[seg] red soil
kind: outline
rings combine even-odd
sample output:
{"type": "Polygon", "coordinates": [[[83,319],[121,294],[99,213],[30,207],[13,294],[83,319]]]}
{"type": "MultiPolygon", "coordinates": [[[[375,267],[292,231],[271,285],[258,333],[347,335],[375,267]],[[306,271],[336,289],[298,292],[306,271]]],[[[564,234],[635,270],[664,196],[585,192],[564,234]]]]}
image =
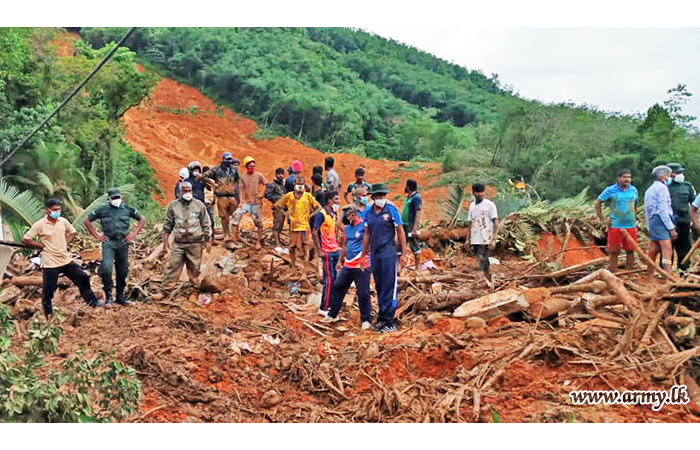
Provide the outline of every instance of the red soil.
{"type": "MultiPolygon", "coordinates": [[[[212,167],[220,162],[223,152],[228,151],[241,160],[246,156],[253,156],[256,160],[258,169],[271,181],[277,167],[287,168],[297,159],[303,163],[303,176],[309,179],[313,165],[322,165],[326,154],[286,137],[259,141],[251,136],[259,129],[256,123],[225,109],[222,116],[217,111],[217,105],[194,88],[163,78],[155,88],[154,92],[137,107],[131,109],[124,115],[125,138],[132,148],[145,156],[154,170],[165,197],[159,201],[163,205],[173,198],[173,191],[178,178],[178,171],[194,159],[212,167]],[[197,114],[190,114],[189,109],[197,108],[197,114]]],[[[354,172],[357,167],[364,167],[367,182],[389,182],[390,193],[388,198],[401,208],[405,181],[410,178],[417,179],[424,201],[424,217],[438,223],[440,217],[436,198],[444,193],[444,188],[429,189],[429,185],[440,172],[439,163],[421,164],[424,169],[415,172],[399,169],[410,164],[385,160],[373,160],[350,154],[332,154],[336,161],[335,166],[344,187],[354,180],[354,172]]],[[[272,212],[265,201],[264,214],[268,219],[272,212]]]]}
{"type": "MultiPolygon", "coordinates": [[[[597,248],[587,248],[580,250],[572,250],[564,253],[563,266],[567,267],[593,260],[605,256],[601,249],[597,248]]],[[[551,233],[543,233],[538,242],[538,246],[541,258],[550,255],[555,255],[561,250],[562,244],[561,240],[555,235],[551,233]]],[[[568,249],[575,249],[594,246],[593,242],[585,244],[576,238],[572,236],[567,246],[568,249]]],[[[556,255],[552,260],[556,260],[556,255]]]]}

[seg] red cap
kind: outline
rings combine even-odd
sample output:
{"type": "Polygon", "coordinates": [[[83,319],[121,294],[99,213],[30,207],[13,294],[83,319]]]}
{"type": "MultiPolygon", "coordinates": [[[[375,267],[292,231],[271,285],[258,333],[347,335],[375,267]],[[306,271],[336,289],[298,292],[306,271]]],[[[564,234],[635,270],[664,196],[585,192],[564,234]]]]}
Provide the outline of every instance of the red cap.
{"type": "Polygon", "coordinates": [[[292,171],[295,172],[301,172],[302,170],[302,164],[299,160],[295,160],[292,164],[292,171]]]}

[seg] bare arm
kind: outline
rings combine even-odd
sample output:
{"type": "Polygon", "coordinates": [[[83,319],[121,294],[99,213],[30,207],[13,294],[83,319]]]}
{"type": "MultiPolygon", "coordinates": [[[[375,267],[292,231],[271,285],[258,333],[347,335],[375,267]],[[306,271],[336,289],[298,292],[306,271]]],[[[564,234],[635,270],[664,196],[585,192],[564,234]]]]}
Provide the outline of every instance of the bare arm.
{"type": "Polygon", "coordinates": [[[698,221],[698,208],[694,206],[691,204],[690,212],[691,220],[692,225],[695,230],[698,231],[699,224],[698,221]]]}
{"type": "Polygon", "coordinates": [[[69,232],[66,237],[66,245],[70,245],[77,235],[77,231],[72,231],[74,232],[69,232]]]}
{"type": "Polygon", "coordinates": [[[370,235],[371,233],[369,227],[365,227],[365,230],[363,240],[363,245],[361,259],[366,255],[370,253],[370,235]]]}
{"type": "Polygon", "coordinates": [[[602,202],[596,199],[594,202],[595,211],[598,219],[602,222],[606,221],[604,220],[602,212],[602,202]]]}
{"type": "Polygon", "coordinates": [[[403,229],[403,226],[399,225],[396,227],[401,255],[399,262],[400,266],[405,266],[407,262],[408,254],[407,255],[406,235],[403,229]]]}
{"type": "Polygon", "coordinates": [[[416,212],[415,220],[413,229],[411,230],[412,234],[416,234],[417,233],[420,221],[421,214],[421,210],[419,208],[416,212]]]}
{"type": "Polygon", "coordinates": [[[496,238],[498,234],[499,226],[499,220],[500,219],[496,218],[494,219],[493,220],[493,232],[492,237],[491,244],[495,244],[496,238]]]}
{"type": "Polygon", "coordinates": [[[44,247],[43,243],[35,241],[32,239],[27,238],[23,238],[22,241],[26,246],[38,249],[43,251],[44,247]]]}

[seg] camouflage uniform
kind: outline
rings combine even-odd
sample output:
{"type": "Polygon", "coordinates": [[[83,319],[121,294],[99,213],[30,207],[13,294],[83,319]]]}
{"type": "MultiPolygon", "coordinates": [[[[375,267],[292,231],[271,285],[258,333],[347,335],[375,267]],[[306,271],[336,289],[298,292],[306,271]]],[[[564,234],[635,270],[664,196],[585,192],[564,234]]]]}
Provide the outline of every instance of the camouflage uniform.
{"type": "Polygon", "coordinates": [[[162,287],[165,292],[172,291],[182,271],[183,266],[186,266],[190,281],[197,285],[204,243],[211,239],[212,233],[209,216],[205,204],[194,198],[188,202],[182,199],[175,200],[170,203],[166,212],[163,229],[164,233],[174,234],[174,241],[170,257],[164,272],[162,287]]]}

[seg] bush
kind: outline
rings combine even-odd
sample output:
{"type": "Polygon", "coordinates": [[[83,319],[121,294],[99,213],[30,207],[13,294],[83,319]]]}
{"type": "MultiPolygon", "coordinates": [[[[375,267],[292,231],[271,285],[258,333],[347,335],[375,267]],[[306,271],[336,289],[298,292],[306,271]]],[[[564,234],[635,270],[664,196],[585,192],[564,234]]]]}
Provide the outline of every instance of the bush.
{"type": "MultiPolygon", "coordinates": [[[[11,336],[14,328],[11,314],[5,306],[0,304],[0,413],[0,422],[105,422],[124,419],[135,412],[141,398],[141,387],[133,368],[114,360],[114,349],[108,354],[101,352],[95,357],[87,358],[83,350],[79,350],[75,356],[65,359],[61,370],[47,370],[44,363],[44,354],[54,355],[58,353],[61,328],[54,324],[36,321],[29,322],[27,329],[30,338],[23,345],[26,350],[23,354],[10,352],[11,336]]],[[[56,310],[55,314],[60,321],[60,314],[56,310]]]]}

